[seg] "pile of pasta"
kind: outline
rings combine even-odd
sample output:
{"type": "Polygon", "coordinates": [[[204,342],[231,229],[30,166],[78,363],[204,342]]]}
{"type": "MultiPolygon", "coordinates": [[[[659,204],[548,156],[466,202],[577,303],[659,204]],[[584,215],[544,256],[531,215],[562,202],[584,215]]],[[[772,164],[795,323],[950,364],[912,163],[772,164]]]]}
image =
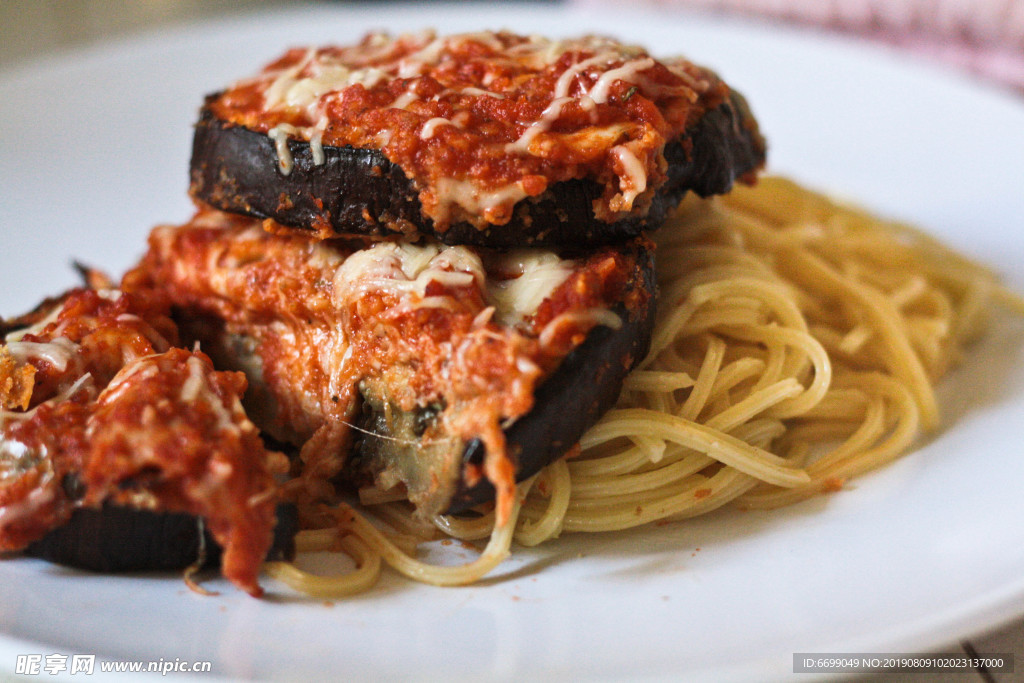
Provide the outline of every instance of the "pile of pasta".
{"type": "Polygon", "coordinates": [[[519,502],[509,523],[495,529],[493,512],[417,521],[409,504],[382,491],[363,491],[360,503],[323,511],[324,529],[300,532],[298,550],[340,550],[352,556],[353,570],[324,577],[285,563],[267,564],[266,573],[312,595],[343,595],[368,589],[377,581],[384,563],[410,578],[436,585],[463,585],[480,579],[507,557],[513,544],[533,546],[567,533],[612,531],[705,514],[721,507],[772,508],[843,488],[844,482],[908,452],[921,432],[940,425],[935,385],[985,327],[993,309],[1001,306],[1024,316],[1024,302],[1001,286],[995,275],[919,231],[840,204],[783,178],[767,178],[717,199],[684,201],[675,218],[655,233],[660,294],[657,324],[650,354],[628,378],[617,406],[584,436],[576,450],[519,487],[519,502]],[[417,559],[418,544],[443,538],[488,542],[475,561],[460,566],[436,566],[417,559]]]}

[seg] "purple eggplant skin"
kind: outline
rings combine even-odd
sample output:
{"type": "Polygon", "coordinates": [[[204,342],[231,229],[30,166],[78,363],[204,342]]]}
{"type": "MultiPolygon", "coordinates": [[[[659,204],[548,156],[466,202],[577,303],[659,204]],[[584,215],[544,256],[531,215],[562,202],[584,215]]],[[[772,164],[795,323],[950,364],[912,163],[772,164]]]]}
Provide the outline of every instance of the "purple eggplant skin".
{"type": "MultiPolygon", "coordinates": [[[[217,566],[222,550],[197,517],[183,513],[157,512],[106,503],[101,509],[77,508],[69,521],[28,546],[24,552],[28,555],[66,566],[104,573],[183,570],[201,560],[204,566],[217,566]]],[[[298,529],[297,511],[291,504],[278,505],[273,544],[267,556],[267,560],[292,560],[295,555],[294,537],[298,529]]]]}
{"type": "MultiPolygon", "coordinates": [[[[517,466],[517,481],[523,481],[564,455],[602,415],[617,402],[625,376],[647,355],[655,323],[656,291],[653,249],[639,252],[631,289],[641,288],[649,294],[642,308],[629,312],[620,304],[612,308],[624,322],[617,330],[602,325],[592,329],[583,343],[569,354],[558,367],[537,389],[533,409],[505,430],[507,447],[517,466]]],[[[490,482],[484,479],[472,486],[461,480],[449,505],[448,514],[455,514],[487,501],[494,501],[495,491],[490,482]]],[[[485,450],[480,440],[472,440],[463,451],[463,463],[483,464],[485,450]]]]}
{"type": "Polygon", "coordinates": [[[593,201],[602,195],[602,187],[594,180],[580,179],[557,183],[540,196],[519,201],[508,224],[480,229],[462,221],[440,231],[422,212],[417,189],[401,168],[387,160],[380,150],[324,146],[324,163],[316,165],[309,143],[292,139],[287,142],[294,166],[287,176],[280,171],[275,143],[265,134],[217,119],[208,105],[218,94],[208,96],[195,128],[190,169],[190,195],[223,211],[273,219],[284,226],[311,231],[370,237],[412,239],[425,235],[447,244],[508,248],[527,246],[563,246],[608,244],[623,241],[659,227],[688,190],[704,197],[729,191],[736,179],[754,174],[765,162],[765,144],[743,97],[734,91],[722,104],[705,114],[683,138],[671,142],[665,150],[668,180],[660,187],[647,214],[606,223],[593,216],[593,201]]]}

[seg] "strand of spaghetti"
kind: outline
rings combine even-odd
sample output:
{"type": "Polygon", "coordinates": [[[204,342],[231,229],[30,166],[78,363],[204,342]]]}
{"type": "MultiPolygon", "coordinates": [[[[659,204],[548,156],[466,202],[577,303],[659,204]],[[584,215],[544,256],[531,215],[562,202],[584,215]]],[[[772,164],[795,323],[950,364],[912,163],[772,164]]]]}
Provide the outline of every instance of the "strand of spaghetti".
{"type": "MultiPolygon", "coordinates": [[[[760,389],[783,378],[788,346],[773,337],[761,337],[755,340],[767,353],[764,369],[754,384],[754,389],[760,389]]],[[[744,329],[754,329],[757,323],[741,325],[724,325],[717,331],[720,333],[744,329]]]]}
{"type": "Polygon", "coordinates": [[[432,540],[438,536],[436,529],[429,521],[425,521],[414,515],[408,502],[403,501],[376,505],[371,508],[373,516],[395,530],[398,534],[393,533],[389,534],[393,539],[397,536],[416,539],[420,542],[432,540]]]}
{"type": "Polygon", "coordinates": [[[851,356],[859,351],[871,337],[871,329],[865,325],[861,324],[853,328],[839,340],[838,349],[851,356]]]}
{"type": "Polygon", "coordinates": [[[757,480],[733,470],[725,470],[711,479],[708,488],[710,492],[694,500],[692,504],[664,518],[672,521],[688,519],[708,513],[732,503],[758,484],[757,480]]]}
{"type": "Polygon", "coordinates": [[[842,383],[862,388],[866,391],[873,391],[887,399],[889,405],[896,409],[892,414],[896,422],[896,426],[882,442],[855,455],[846,453],[831,457],[826,456],[810,465],[816,477],[851,477],[877,467],[897,456],[910,446],[918,434],[920,423],[919,410],[908,388],[888,377],[875,373],[844,377],[842,383]]]}
{"type": "MultiPolygon", "coordinates": [[[[571,498],[567,515],[578,515],[583,514],[592,515],[621,510],[631,511],[639,504],[649,501],[671,497],[681,489],[703,480],[709,476],[708,464],[716,464],[709,458],[697,472],[674,481],[654,482],[649,487],[623,493],[609,492],[603,495],[575,496],[571,498]]],[[[694,459],[707,456],[692,456],[694,459]]],[[[610,481],[622,479],[618,477],[610,481]]]]}
{"type": "Polygon", "coordinates": [[[806,469],[813,479],[820,479],[828,474],[831,466],[850,457],[857,457],[865,452],[882,437],[886,429],[886,408],[883,396],[874,396],[867,405],[862,422],[854,432],[839,446],[808,465],[806,469]]]}
{"type": "MultiPolygon", "coordinates": [[[[673,413],[677,412],[678,403],[670,393],[664,392],[646,392],[640,396],[636,407],[645,407],[660,412],[673,413]]],[[[641,435],[629,437],[649,458],[652,453],[652,440],[641,435]]]]}
{"type": "Polygon", "coordinates": [[[543,474],[550,498],[542,516],[535,520],[524,520],[514,534],[514,541],[525,546],[535,546],[546,540],[557,536],[562,528],[562,523],[567,510],[572,492],[572,484],[568,468],[564,461],[559,460],[553,463],[544,470],[543,474]]]}
{"type": "MultiPolygon", "coordinates": [[[[672,512],[684,511],[699,503],[707,493],[699,485],[708,481],[708,477],[699,473],[715,461],[703,455],[694,453],[683,458],[683,462],[678,469],[694,473],[673,479],[653,477],[644,481],[648,486],[644,488],[632,487],[625,493],[616,493],[614,485],[627,479],[621,476],[604,480],[610,488],[603,492],[579,493],[577,480],[573,481],[574,490],[567,516],[578,522],[582,519],[619,518],[615,525],[621,525],[624,519],[636,521],[636,511],[638,507],[648,510],[642,517],[649,522],[656,519],[651,510],[664,508],[663,502],[667,500],[672,512]],[[678,497],[679,491],[693,489],[697,491],[692,499],[686,496],[678,497]],[[660,502],[659,507],[653,508],[649,505],[660,502]]],[[[755,420],[736,429],[736,436],[742,440],[755,445],[765,445],[786,431],[780,422],[772,420],[755,420]]],[[[756,479],[741,475],[751,486],[757,483],[756,479]]],[[[663,464],[659,469],[663,471],[671,467],[674,474],[677,468],[663,464]]]]}
{"type": "Polygon", "coordinates": [[[807,327],[804,317],[793,301],[791,288],[780,282],[773,282],[764,278],[735,277],[728,279],[705,284],[693,289],[690,296],[698,304],[702,305],[717,299],[743,297],[753,300],[769,309],[773,316],[782,326],[806,331],[807,327]]]}
{"type": "Polygon", "coordinates": [[[977,327],[977,322],[987,310],[985,303],[991,299],[994,287],[994,283],[985,278],[975,277],[969,283],[960,307],[960,315],[955,320],[955,328],[952,333],[959,339],[965,339],[971,337],[973,332],[977,327]]]}
{"type": "Polygon", "coordinates": [[[702,410],[710,394],[714,384],[714,378],[718,373],[723,361],[726,345],[719,337],[710,337],[706,353],[695,383],[680,411],[680,416],[689,420],[695,420],[702,410]]]}
{"type": "Polygon", "coordinates": [[[581,445],[585,450],[589,444],[635,433],[654,435],[703,453],[716,460],[764,481],[785,487],[793,487],[810,480],[803,470],[793,468],[785,460],[762,449],[754,447],[732,436],[685,418],[642,409],[617,409],[611,411],[581,439],[581,445]]]}
{"type": "Polygon", "coordinates": [[[624,389],[631,391],[662,392],[668,392],[693,386],[695,382],[687,373],[649,370],[631,373],[624,382],[624,389]]]}
{"type": "Polygon", "coordinates": [[[332,549],[338,541],[338,537],[337,530],[332,527],[331,528],[300,530],[295,537],[295,549],[297,553],[320,551],[324,551],[332,549]]]}
{"type": "Polygon", "coordinates": [[[490,536],[494,527],[494,515],[492,511],[478,517],[470,518],[462,518],[453,516],[437,515],[431,518],[431,522],[440,530],[452,538],[469,541],[480,540],[490,536]]]}
{"type": "Polygon", "coordinates": [[[697,270],[715,266],[735,268],[744,276],[750,277],[753,272],[767,278],[772,276],[770,269],[754,255],[737,252],[736,248],[717,245],[678,246],[662,243],[664,249],[672,249],[673,259],[669,261],[661,261],[658,265],[658,277],[661,282],[671,282],[697,270]]]}
{"type": "Polygon", "coordinates": [[[937,402],[925,369],[902,331],[899,315],[885,295],[874,289],[845,277],[819,257],[805,250],[797,248],[780,238],[760,222],[733,209],[728,209],[736,225],[754,243],[778,254],[777,268],[791,279],[802,282],[809,288],[822,290],[842,301],[859,304],[859,310],[870,322],[881,339],[888,370],[903,380],[910,388],[921,409],[922,421],[926,428],[932,429],[938,425],[938,411],[937,402]]]}
{"type": "MultiPolygon", "coordinates": [[[[872,373],[851,381],[868,389],[883,393],[896,408],[897,425],[888,436],[878,443],[860,452],[850,452],[846,449],[833,454],[828,454],[807,467],[814,472],[814,483],[810,486],[784,491],[775,490],[752,494],[742,500],[743,507],[770,508],[794,503],[817,494],[832,481],[838,482],[876,468],[900,455],[909,447],[918,433],[919,423],[919,409],[908,389],[890,378],[872,373]]],[[[857,436],[856,431],[851,439],[857,436]]]]}
{"type": "Polygon", "coordinates": [[[341,538],[338,542],[340,546],[356,563],[356,570],[341,575],[331,576],[318,575],[303,570],[288,562],[269,562],[264,564],[263,569],[268,576],[281,582],[296,590],[315,597],[340,597],[364,592],[378,582],[381,568],[381,556],[375,552],[361,539],[353,535],[348,535],[341,538]]]}
{"type": "MultiPolygon", "coordinates": [[[[661,461],[665,454],[667,447],[666,442],[658,439],[640,435],[636,435],[629,438],[638,448],[645,453],[646,461],[653,463],[657,463],[661,461]]],[[[662,412],[674,412],[667,406],[651,406],[651,408],[660,410],[662,412]]]]}
{"type": "MultiPolygon", "coordinates": [[[[634,445],[621,452],[608,456],[589,458],[587,454],[568,462],[572,478],[581,477],[618,474],[632,471],[649,461],[649,454],[642,448],[634,445]]],[[[581,445],[586,450],[599,447],[605,441],[610,441],[610,439],[588,441],[586,446],[581,445]]],[[[583,440],[588,439],[585,434],[583,440]]]]}
{"type": "Polygon", "coordinates": [[[688,299],[681,305],[667,313],[656,327],[653,334],[649,352],[647,356],[639,365],[639,369],[644,369],[656,360],[661,351],[674,342],[678,334],[678,330],[682,328],[699,307],[695,302],[688,299]]]}
{"type": "Polygon", "coordinates": [[[786,401],[804,393],[804,387],[795,379],[791,377],[779,381],[765,388],[756,390],[739,402],[716,414],[705,422],[706,426],[726,432],[730,432],[736,427],[748,421],[756,415],[765,414],[775,414],[772,409],[782,404],[786,401]]]}
{"type": "Polygon", "coordinates": [[[869,398],[861,390],[840,388],[832,386],[819,403],[800,416],[801,419],[857,420],[862,420],[869,398]]]}
{"type": "Polygon", "coordinates": [[[858,429],[863,416],[856,420],[833,421],[829,420],[802,422],[789,426],[785,435],[786,442],[795,442],[802,441],[820,446],[829,444],[846,439],[858,429]]]}
{"type": "MultiPolygon", "coordinates": [[[[635,504],[636,500],[630,496],[637,494],[664,496],[668,487],[683,485],[686,478],[699,472],[715,462],[711,457],[671,443],[663,463],[622,474],[599,473],[590,477],[572,476],[573,493],[570,505],[573,510],[635,504]]],[[[758,419],[739,425],[721,423],[731,428],[735,437],[749,444],[764,446],[785,433],[785,427],[776,419],[758,419]]]]}
{"type": "Polygon", "coordinates": [[[653,470],[626,474],[610,477],[572,478],[572,494],[574,503],[586,498],[600,498],[617,495],[631,494],[680,481],[706,468],[709,463],[707,456],[696,455],[681,459],[653,470]]]}
{"type": "Polygon", "coordinates": [[[389,489],[381,489],[371,486],[365,486],[358,489],[359,502],[364,505],[378,505],[391,502],[408,500],[408,493],[403,486],[396,486],[389,489]]]}
{"type": "MultiPolygon", "coordinates": [[[[751,268],[749,259],[761,258],[755,254],[742,254],[733,249],[733,256],[727,260],[723,259],[709,263],[693,262],[685,268],[677,268],[677,273],[671,276],[666,273],[660,273],[658,280],[659,286],[665,289],[658,303],[664,308],[669,309],[677,307],[693,294],[702,285],[727,281],[736,278],[761,281],[788,286],[782,281],[764,264],[757,268],[751,268]]],[[[680,258],[686,259],[685,252],[680,258]]]]}
{"type": "Polygon", "coordinates": [[[354,511],[347,524],[377,552],[389,566],[409,578],[433,585],[444,586],[466,585],[475,582],[491,571],[509,555],[512,538],[521,508],[520,498],[526,495],[533,482],[532,478],[520,486],[504,524],[496,524],[488,543],[477,559],[464,565],[450,567],[433,565],[422,562],[404,553],[389,540],[383,533],[354,511]]]}
{"type": "MultiPolygon", "coordinates": [[[[835,487],[842,483],[837,479],[831,478],[823,464],[839,462],[850,456],[858,457],[880,438],[885,430],[885,421],[886,417],[884,401],[878,396],[874,396],[868,405],[861,423],[846,436],[844,441],[836,448],[806,467],[812,478],[812,483],[805,487],[799,487],[802,491],[796,496],[791,496],[792,500],[798,500],[820,492],[822,488],[835,487]]],[[[755,507],[773,507],[783,498],[778,490],[767,487],[761,487],[740,501],[740,506],[755,507]]]]}
{"type": "Polygon", "coordinates": [[[791,329],[772,326],[761,326],[757,328],[742,327],[725,330],[725,334],[747,341],[760,340],[764,343],[773,342],[797,348],[810,360],[814,371],[814,377],[811,383],[803,393],[774,408],[772,414],[777,417],[790,417],[805,412],[817,404],[826,393],[832,378],[832,363],[827,353],[820,343],[807,333],[791,329]]]}
{"type": "Polygon", "coordinates": [[[745,357],[736,360],[722,368],[715,379],[710,398],[714,400],[721,394],[728,392],[741,383],[765,371],[766,365],[764,361],[757,358],[745,357]]]}
{"type": "Polygon", "coordinates": [[[694,510],[699,514],[724,505],[756,484],[757,480],[731,468],[724,468],[710,478],[696,476],[681,487],[669,489],[664,497],[637,497],[629,503],[610,509],[599,509],[595,512],[582,513],[571,508],[563,522],[563,530],[573,532],[594,532],[611,531],[631,528],[670,517],[691,516],[694,510]]]}

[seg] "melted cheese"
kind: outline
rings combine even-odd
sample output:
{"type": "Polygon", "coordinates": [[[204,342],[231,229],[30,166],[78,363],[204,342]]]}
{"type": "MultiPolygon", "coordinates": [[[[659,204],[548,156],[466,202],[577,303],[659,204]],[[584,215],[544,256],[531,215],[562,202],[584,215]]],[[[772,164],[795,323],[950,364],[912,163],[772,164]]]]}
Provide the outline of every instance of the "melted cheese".
{"type": "Polygon", "coordinates": [[[55,322],[58,318],[63,308],[59,305],[53,307],[44,318],[31,326],[26,328],[17,330],[6,335],[6,342],[13,342],[21,340],[25,335],[38,335],[44,331],[46,327],[55,322]]]}
{"type": "Polygon", "coordinates": [[[276,77],[267,87],[264,93],[264,105],[268,110],[279,109],[299,109],[316,123],[311,126],[297,127],[290,124],[280,124],[270,129],[267,134],[274,141],[281,171],[286,176],[293,169],[293,161],[287,143],[289,136],[298,136],[309,141],[315,166],[323,165],[325,159],[322,143],[322,136],[329,122],[321,102],[323,97],[357,84],[369,88],[390,77],[385,71],[372,67],[353,69],[342,64],[327,62],[319,58],[317,50],[311,49],[299,63],[278,73],[276,77]],[[300,76],[305,70],[311,73],[300,76]]]}
{"type": "Polygon", "coordinates": [[[620,184],[624,200],[631,205],[637,196],[645,191],[647,187],[647,174],[644,166],[634,154],[624,145],[619,145],[611,149],[611,153],[615,156],[624,169],[625,175],[621,177],[620,184]]]}
{"type": "Polygon", "coordinates": [[[603,52],[595,56],[576,63],[567,68],[560,76],[555,86],[553,97],[556,98],[568,97],[570,93],[570,88],[576,77],[587,69],[599,65],[604,64],[614,59],[614,55],[608,52],[603,52]]]}
{"type": "Polygon", "coordinates": [[[584,311],[567,311],[555,317],[545,325],[537,339],[542,347],[551,344],[560,327],[569,323],[576,325],[583,323],[589,323],[595,325],[602,325],[614,329],[621,328],[623,321],[617,314],[608,309],[592,309],[584,311]]]}
{"type": "Polygon", "coordinates": [[[404,110],[412,103],[420,99],[418,94],[411,88],[394,100],[389,106],[391,108],[404,110]]]}
{"type": "Polygon", "coordinates": [[[78,349],[79,345],[64,337],[59,337],[47,342],[10,341],[6,346],[13,357],[20,362],[27,362],[31,359],[44,360],[54,367],[59,372],[65,372],[78,349]]]}
{"type": "Polygon", "coordinates": [[[542,113],[540,119],[530,124],[522,134],[515,142],[507,144],[505,148],[507,152],[529,152],[529,145],[537,135],[548,130],[553,122],[559,118],[564,107],[575,99],[565,96],[555,98],[542,113]]]}
{"type": "Polygon", "coordinates": [[[524,249],[511,252],[503,256],[500,270],[504,273],[512,273],[518,276],[508,279],[490,279],[487,284],[487,300],[494,305],[499,323],[509,325],[516,324],[536,312],[542,302],[550,296],[554,290],[568,278],[576,264],[572,261],[565,260],[550,251],[533,249],[529,250],[524,249]]]}
{"type": "Polygon", "coordinates": [[[477,316],[482,326],[493,316],[502,325],[514,325],[534,314],[545,299],[568,278],[575,268],[574,261],[562,259],[552,252],[539,249],[522,249],[499,256],[493,268],[498,272],[512,276],[505,279],[488,278],[479,255],[467,247],[454,247],[437,244],[378,243],[369,248],[354,253],[339,267],[335,275],[333,292],[335,304],[340,306],[350,304],[368,291],[388,291],[406,300],[402,304],[413,308],[436,307],[453,307],[454,301],[449,294],[426,296],[426,288],[432,282],[451,288],[475,285],[481,292],[488,307],[477,316]]]}
{"type": "Polygon", "coordinates": [[[182,386],[180,392],[180,398],[182,402],[190,404],[195,402],[210,391],[206,383],[205,373],[201,363],[196,358],[192,357],[187,362],[187,366],[190,374],[182,386]]]}
{"type": "Polygon", "coordinates": [[[76,380],[71,386],[61,392],[49,401],[56,402],[60,402],[68,400],[76,394],[79,390],[88,389],[91,391],[95,388],[92,374],[87,372],[76,380]]]}
{"type": "Polygon", "coordinates": [[[483,96],[492,97],[498,99],[504,99],[505,97],[503,94],[492,91],[470,86],[459,89],[457,92],[464,95],[477,96],[483,96]]]}
{"type": "Polygon", "coordinates": [[[456,125],[451,121],[442,117],[436,117],[431,119],[430,119],[424,124],[420,134],[420,138],[426,140],[432,138],[434,135],[437,127],[443,125],[456,125]]]}
{"type": "Polygon", "coordinates": [[[611,86],[618,81],[637,84],[639,72],[653,67],[655,63],[653,59],[649,57],[628,62],[620,67],[604,72],[588,93],[589,97],[599,104],[607,102],[611,86]]]}
{"type": "Polygon", "coordinates": [[[269,83],[264,92],[264,106],[269,110],[275,109],[281,105],[287,92],[293,85],[299,75],[315,57],[317,52],[314,48],[309,48],[301,61],[294,65],[272,75],[274,79],[269,83]]]}
{"type": "Polygon", "coordinates": [[[268,130],[267,136],[275,143],[275,147],[278,158],[280,171],[285,176],[289,175],[293,167],[293,159],[287,144],[289,136],[297,134],[298,130],[293,126],[289,124],[280,124],[268,130]]]}
{"type": "Polygon", "coordinates": [[[22,500],[0,507],[0,527],[12,524],[29,517],[36,515],[39,510],[52,503],[56,495],[53,487],[42,485],[33,490],[22,500]]]}
{"type": "Polygon", "coordinates": [[[441,178],[436,183],[435,192],[438,204],[438,217],[446,221],[451,217],[452,205],[458,206],[468,213],[474,215],[481,215],[487,218],[499,218],[497,214],[527,196],[526,191],[517,183],[512,183],[493,190],[483,190],[473,181],[448,178],[441,178]]]}
{"type": "MultiPolygon", "coordinates": [[[[482,263],[478,255],[464,247],[447,247],[437,244],[388,243],[380,243],[354,253],[336,270],[333,293],[336,304],[348,304],[368,291],[387,291],[397,295],[415,294],[415,301],[410,303],[413,307],[422,306],[426,296],[426,286],[435,281],[446,287],[459,287],[482,283],[485,277],[482,263]]],[[[427,304],[436,308],[438,302],[434,301],[427,304]]]]}
{"type": "Polygon", "coordinates": [[[313,127],[309,137],[310,147],[314,164],[318,166],[323,165],[325,161],[325,154],[323,149],[322,138],[328,124],[327,116],[322,114],[320,118],[313,127]]]}
{"type": "MultiPolygon", "coordinates": [[[[29,447],[25,444],[12,438],[7,437],[0,435],[0,482],[6,479],[14,479],[24,474],[24,467],[20,466],[20,463],[24,462],[23,458],[30,453],[29,447]]],[[[2,427],[2,422],[0,422],[0,427],[2,427]]]]}
{"type": "Polygon", "coordinates": [[[443,38],[435,38],[418,51],[402,59],[399,64],[398,73],[398,78],[413,78],[420,75],[430,66],[437,63],[443,51],[447,46],[447,41],[443,38]]]}
{"type": "Polygon", "coordinates": [[[238,432],[239,428],[233,419],[231,413],[209,383],[208,368],[204,362],[197,356],[190,356],[186,362],[189,374],[181,389],[180,398],[184,404],[194,404],[201,403],[208,406],[217,419],[217,427],[218,431],[238,432]]]}
{"type": "Polygon", "coordinates": [[[542,113],[539,119],[530,124],[515,142],[505,146],[508,152],[531,152],[530,144],[537,135],[548,130],[553,122],[559,119],[564,109],[569,103],[576,102],[584,109],[593,113],[597,104],[603,104],[607,102],[611,85],[620,80],[636,84],[640,72],[652,67],[655,63],[653,59],[647,58],[631,61],[620,67],[603,72],[590,90],[575,96],[571,95],[571,87],[579,75],[592,68],[605,67],[621,58],[621,51],[608,50],[569,66],[560,76],[554,87],[552,102],[542,113]]]}
{"type": "MultiPolygon", "coordinates": [[[[85,373],[72,384],[51,398],[26,411],[9,411],[0,409],[0,430],[2,430],[6,422],[10,420],[15,420],[17,421],[31,419],[36,413],[40,406],[56,404],[60,403],[69,399],[82,389],[87,387],[90,391],[94,389],[93,379],[91,373],[85,373]]],[[[0,435],[0,442],[4,438],[0,435]]]]}

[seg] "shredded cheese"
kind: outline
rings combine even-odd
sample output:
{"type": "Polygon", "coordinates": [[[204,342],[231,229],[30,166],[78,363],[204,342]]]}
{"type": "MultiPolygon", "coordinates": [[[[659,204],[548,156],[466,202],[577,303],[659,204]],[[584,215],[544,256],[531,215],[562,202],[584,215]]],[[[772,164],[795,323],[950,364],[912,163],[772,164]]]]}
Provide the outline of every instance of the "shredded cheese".
{"type": "Polygon", "coordinates": [[[576,324],[583,323],[590,323],[615,329],[621,328],[623,321],[617,314],[608,309],[592,309],[584,311],[568,311],[557,316],[545,325],[538,338],[541,346],[547,346],[552,342],[560,327],[568,323],[576,324]]]}
{"type": "Polygon", "coordinates": [[[436,183],[437,214],[440,219],[446,221],[450,218],[453,206],[458,206],[471,214],[492,218],[509,206],[526,197],[527,193],[519,183],[511,183],[493,190],[483,190],[474,181],[452,178],[440,178],[436,183]]]}
{"type": "Polygon", "coordinates": [[[80,346],[65,337],[59,337],[47,342],[10,341],[7,345],[8,350],[16,360],[23,363],[31,359],[45,360],[59,372],[64,372],[80,346]]]}
{"type": "Polygon", "coordinates": [[[347,305],[369,291],[387,290],[397,295],[414,295],[409,307],[453,307],[453,294],[426,296],[426,288],[433,281],[447,289],[474,285],[480,290],[487,305],[481,325],[492,317],[501,324],[514,325],[534,314],[542,302],[573,273],[575,263],[547,250],[525,249],[510,252],[497,258],[493,270],[511,276],[504,279],[487,276],[480,256],[469,248],[428,243],[422,245],[386,242],[373,245],[352,255],[340,266],[335,274],[333,296],[336,305],[347,305]]]}
{"type": "Polygon", "coordinates": [[[289,135],[295,135],[299,132],[295,127],[290,124],[279,124],[268,131],[267,135],[274,142],[279,164],[279,168],[282,174],[286,176],[291,173],[293,166],[293,159],[287,144],[289,135]]]}
{"type": "Polygon", "coordinates": [[[493,278],[487,282],[487,300],[494,305],[498,321],[503,324],[516,324],[537,311],[543,301],[549,297],[555,289],[565,281],[572,272],[575,265],[573,261],[562,259],[552,252],[544,250],[524,250],[510,252],[503,257],[503,263],[500,269],[504,272],[516,273],[516,277],[504,280],[493,278]]]}
{"type": "Polygon", "coordinates": [[[427,140],[433,137],[438,126],[443,125],[457,125],[448,119],[441,117],[437,117],[430,119],[424,124],[420,134],[421,139],[427,140]]]}
{"type": "Polygon", "coordinates": [[[38,335],[44,331],[49,325],[57,321],[62,309],[61,306],[54,306],[52,310],[41,320],[29,327],[17,330],[8,334],[5,339],[8,343],[21,340],[24,336],[31,335],[38,335]]]}
{"type": "Polygon", "coordinates": [[[611,86],[617,81],[624,81],[630,83],[638,83],[637,77],[639,72],[653,67],[655,63],[653,59],[649,57],[628,62],[621,67],[604,72],[588,93],[589,97],[596,103],[601,104],[607,102],[611,86]]]}
{"type": "Polygon", "coordinates": [[[625,202],[630,206],[637,196],[645,191],[647,187],[647,174],[644,166],[626,145],[619,145],[611,149],[611,154],[615,156],[624,169],[625,174],[620,180],[620,187],[625,202]]]}

